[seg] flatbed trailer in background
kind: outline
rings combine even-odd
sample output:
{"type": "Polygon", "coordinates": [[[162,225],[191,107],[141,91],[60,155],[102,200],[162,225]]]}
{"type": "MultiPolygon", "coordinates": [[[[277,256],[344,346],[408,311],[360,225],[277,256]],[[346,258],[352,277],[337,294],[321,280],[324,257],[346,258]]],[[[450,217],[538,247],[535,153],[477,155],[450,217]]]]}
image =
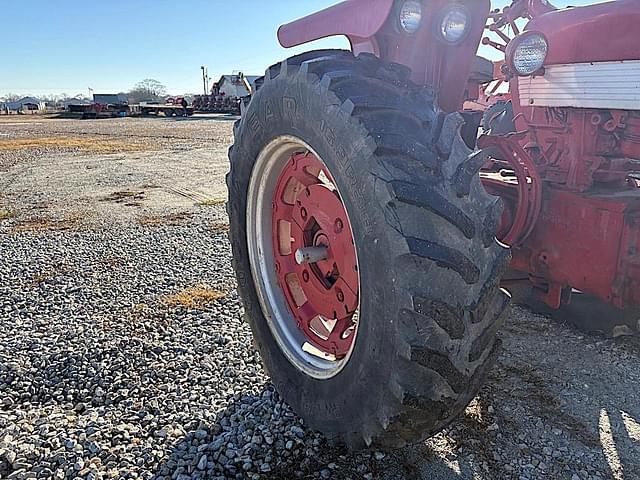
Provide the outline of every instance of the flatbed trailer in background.
{"type": "Polygon", "coordinates": [[[184,107],[180,104],[141,104],[137,105],[131,105],[132,113],[134,115],[158,115],[162,112],[166,117],[177,116],[192,116],[194,113],[194,108],[191,106],[184,107]]]}
{"type": "Polygon", "coordinates": [[[162,114],[166,117],[173,117],[192,116],[195,109],[191,106],[184,107],[180,104],[135,104],[131,105],[123,104],[106,104],[94,103],[87,105],[75,105],[69,106],[69,111],[73,113],[81,113],[83,119],[112,118],[118,117],[141,116],[157,116],[162,114]]]}

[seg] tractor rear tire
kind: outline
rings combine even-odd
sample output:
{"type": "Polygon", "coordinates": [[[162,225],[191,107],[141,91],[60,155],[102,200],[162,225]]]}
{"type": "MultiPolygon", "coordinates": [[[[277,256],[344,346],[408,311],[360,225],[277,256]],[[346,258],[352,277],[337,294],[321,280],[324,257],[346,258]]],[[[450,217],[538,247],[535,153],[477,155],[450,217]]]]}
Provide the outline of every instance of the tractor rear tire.
{"type": "MultiPolygon", "coordinates": [[[[234,265],[245,312],[266,370],[280,394],[308,425],[354,449],[374,445],[391,448],[417,442],[435,434],[460,415],[477,392],[498,353],[499,341],[495,338],[508,304],[508,295],[498,287],[511,255],[495,238],[502,203],[483,189],[477,172],[485,161],[469,150],[460,137],[461,117],[457,114],[445,116],[435,108],[431,91],[410,83],[406,67],[385,63],[371,55],[336,50],[310,52],[290,58],[268,69],[260,87],[234,127],[235,142],[229,151],[231,169],[228,175],[230,234],[234,265]],[[357,257],[360,289],[358,328],[351,354],[340,368],[324,376],[312,374],[289,359],[274,331],[271,307],[261,292],[263,280],[255,274],[262,255],[251,248],[253,223],[264,220],[249,217],[252,184],[269,181],[265,178],[252,179],[263,152],[280,138],[299,139],[301,153],[313,151],[324,163],[334,180],[351,225],[357,257]]],[[[261,215],[271,216],[274,208],[267,197],[261,215]]]]}

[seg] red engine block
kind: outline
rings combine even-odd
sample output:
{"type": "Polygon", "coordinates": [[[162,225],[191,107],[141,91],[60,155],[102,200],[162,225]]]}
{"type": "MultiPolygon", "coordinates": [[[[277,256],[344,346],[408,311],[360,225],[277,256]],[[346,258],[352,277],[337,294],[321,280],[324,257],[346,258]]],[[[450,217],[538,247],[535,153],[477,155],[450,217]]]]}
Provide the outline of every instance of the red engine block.
{"type": "Polygon", "coordinates": [[[640,304],[640,190],[638,182],[640,169],[640,112],[538,107],[524,109],[516,118],[516,124],[522,133],[504,137],[485,137],[480,140],[480,146],[498,147],[504,160],[494,161],[492,165],[505,168],[499,177],[485,174],[485,186],[503,198],[506,207],[499,232],[513,241],[513,269],[523,273],[523,279],[534,284],[543,300],[555,308],[569,299],[572,288],[594,295],[620,308],[640,304]],[[523,173],[511,179],[509,172],[518,171],[518,166],[523,173]]]}

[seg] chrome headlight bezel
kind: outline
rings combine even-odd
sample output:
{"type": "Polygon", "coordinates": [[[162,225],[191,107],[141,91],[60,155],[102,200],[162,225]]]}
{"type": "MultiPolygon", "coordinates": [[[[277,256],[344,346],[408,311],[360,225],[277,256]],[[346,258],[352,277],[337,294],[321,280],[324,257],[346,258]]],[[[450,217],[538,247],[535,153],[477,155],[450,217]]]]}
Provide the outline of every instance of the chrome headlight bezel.
{"type": "Polygon", "coordinates": [[[437,39],[438,38],[447,45],[457,45],[463,42],[469,33],[471,25],[471,17],[467,8],[462,3],[453,3],[446,7],[437,15],[435,25],[437,39]],[[461,27],[454,31],[454,23],[461,27]]]}
{"type": "Polygon", "coordinates": [[[531,76],[542,69],[546,60],[549,49],[549,45],[545,35],[540,32],[534,31],[529,31],[523,33],[512,40],[507,47],[506,56],[509,67],[513,73],[519,76],[531,76]]]}
{"type": "Polygon", "coordinates": [[[423,19],[423,9],[422,2],[418,0],[405,0],[400,6],[398,10],[398,26],[401,32],[408,35],[412,35],[416,33],[422,25],[423,19]]]}

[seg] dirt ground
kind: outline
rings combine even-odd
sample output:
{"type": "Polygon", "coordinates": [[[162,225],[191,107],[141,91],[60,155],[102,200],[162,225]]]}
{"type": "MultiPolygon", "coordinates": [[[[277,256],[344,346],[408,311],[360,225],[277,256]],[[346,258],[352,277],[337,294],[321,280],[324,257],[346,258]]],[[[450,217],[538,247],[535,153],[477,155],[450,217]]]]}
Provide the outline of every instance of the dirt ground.
{"type": "MultiPolygon", "coordinates": [[[[640,340],[630,337],[612,339],[585,334],[560,321],[540,316],[520,307],[513,307],[502,334],[503,350],[486,386],[457,423],[423,444],[371,457],[369,478],[392,479],[530,479],[545,478],[577,480],[596,479],[640,479],[640,340]]],[[[178,119],[122,119],[87,121],[12,116],[0,118],[0,235],[23,241],[21,235],[35,235],[52,230],[69,236],[83,230],[161,225],[170,227],[190,222],[211,208],[221,213],[226,196],[224,182],[233,121],[232,117],[212,116],[178,119]]],[[[358,478],[362,458],[345,455],[337,463],[350,473],[331,470],[329,478],[358,478]]],[[[318,465],[328,464],[329,450],[319,453],[318,465]]],[[[0,268],[12,259],[0,251],[0,268]]],[[[5,317],[0,329],[12,328],[5,317]]],[[[224,212],[217,221],[224,230],[224,212]]]]}
{"type": "Polygon", "coordinates": [[[227,170],[226,153],[231,141],[232,117],[207,116],[169,121],[162,119],[116,119],[96,121],[84,121],[61,119],[40,119],[36,116],[0,116],[0,194],[16,198],[22,193],[29,197],[29,202],[12,201],[15,214],[27,222],[31,218],[74,218],[89,223],[106,219],[126,222],[129,218],[188,208],[195,204],[212,205],[226,201],[225,174],[227,170]],[[113,203],[132,208],[113,208],[113,203]]]}

